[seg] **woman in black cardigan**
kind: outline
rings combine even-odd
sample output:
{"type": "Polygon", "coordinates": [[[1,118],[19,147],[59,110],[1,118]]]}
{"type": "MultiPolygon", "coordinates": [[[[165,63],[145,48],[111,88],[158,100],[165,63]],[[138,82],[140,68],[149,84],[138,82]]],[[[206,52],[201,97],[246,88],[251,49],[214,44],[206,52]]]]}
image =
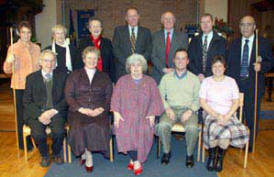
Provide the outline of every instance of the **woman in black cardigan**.
{"type": "Polygon", "coordinates": [[[94,46],[98,49],[99,49],[101,53],[101,57],[99,58],[97,66],[97,70],[105,72],[108,74],[112,81],[112,82],[116,82],[115,69],[114,59],[113,52],[112,44],[110,40],[106,38],[102,37],[102,31],[103,29],[101,20],[95,18],[91,18],[88,22],[89,26],[90,36],[87,38],[82,39],[79,43],[79,47],[80,51],[81,51],[88,46],[94,46]]]}

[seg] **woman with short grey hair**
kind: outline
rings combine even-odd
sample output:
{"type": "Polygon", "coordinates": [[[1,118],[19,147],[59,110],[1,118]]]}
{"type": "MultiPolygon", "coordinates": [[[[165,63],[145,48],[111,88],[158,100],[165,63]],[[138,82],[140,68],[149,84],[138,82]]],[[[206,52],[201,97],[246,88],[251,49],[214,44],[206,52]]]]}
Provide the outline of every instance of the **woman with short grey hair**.
{"type": "Polygon", "coordinates": [[[111,109],[114,113],[114,125],[118,151],[130,155],[130,160],[128,166],[128,170],[133,170],[135,175],[138,175],[142,173],[142,165],[146,160],[153,143],[154,131],[154,124],[155,116],[161,115],[164,110],[162,103],[160,94],[155,81],[150,77],[145,75],[147,68],[147,63],[144,57],[138,54],[133,54],[127,58],[126,65],[126,69],[129,74],[121,77],[116,84],[111,101],[111,109]]]}

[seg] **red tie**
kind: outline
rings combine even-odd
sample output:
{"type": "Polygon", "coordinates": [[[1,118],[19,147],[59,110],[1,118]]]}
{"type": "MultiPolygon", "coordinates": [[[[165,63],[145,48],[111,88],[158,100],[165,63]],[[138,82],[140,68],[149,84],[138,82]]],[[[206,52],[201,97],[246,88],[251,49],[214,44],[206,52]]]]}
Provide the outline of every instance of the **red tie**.
{"type": "Polygon", "coordinates": [[[165,47],[165,62],[167,69],[168,67],[168,58],[170,47],[170,37],[169,36],[170,32],[167,32],[166,42],[165,47]]]}

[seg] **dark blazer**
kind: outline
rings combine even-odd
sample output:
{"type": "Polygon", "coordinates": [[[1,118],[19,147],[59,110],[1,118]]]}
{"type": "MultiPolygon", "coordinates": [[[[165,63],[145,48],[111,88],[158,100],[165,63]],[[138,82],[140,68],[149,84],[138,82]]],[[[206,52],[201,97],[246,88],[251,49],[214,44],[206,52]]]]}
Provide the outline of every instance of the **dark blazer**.
{"type": "MultiPolygon", "coordinates": [[[[128,25],[123,25],[125,26],[119,26],[115,28],[113,39],[113,48],[114,54],[116,61],[116,73],[117,79],[116,77],[117,81],[121,76],[126,74],[125,66],[126,60],[132,53],[131,50],[130,36],[129,32],[128,25]]],[[[149,29],[139,26],[138,25],[138,30],[136,44],[136,53],[143,55],[149,62],[151,53],[152,47],[151,43],[152,45],[151,33],[149,29]]]]}
{"type": "MultiPolygon", "coordinates": [[[[109,77],[111,78],[112,82],[116,82],[115,64],[114,60],[113,49],[112,44],[110,40],[106,38],[101,38],[100,50],[101,54],[102,62],[103,66],[102,71],[108,73],[109,77]]],[[[79,50],[82,52],[86,47],[90,46],[94,46],[93,42],[88,38],[83,38],[85,39],[81,39],[79,43],[79,50]]]]}
{"type": "Polygon", "coordinates": [[[86,72],[84,68],[83,69],[77,70],[71,73],[68,78],[66,84],[65,90],[65,94],[66,100],[69,106],[69,111],[74,112],[79,111],[77,110],[81,107],[86,108],[96,109],[94,108],[102,107],[105,109],[104,114],[101,116],[105,116],[108,114],[110,107],[110,103],[112,92],[112,85],[111,81],[109,77],[106,73],[98,71],[95,72],[93,79],[91,84],[90,84],[87,73],[86,72]]]}
{"type": "MultiPolygon", "coordinates": [[[[81,58],[81,54],[80,52],[74,45],[70,44],[69,47],[71,56],[72,68],[74,70],[79,69],[83,67],[83,62],[81,58]]],[[[62,49],[63,53],[62,54],[58,54],[57,50],[58,46],[59,45],[55,45],[57,54],[57,68],[55,69],[61,70],[67,72],[66,64],[65,59],[66,55],[65,53],[66,51],[62,48],[64,47],[58,47],[62,49]]],[[[52,49],[52,45],[48,46],[44,49],[48,49],[50,50],[52,49]]]]}
{"type": "MultiPolygon", "coordinates": [[[[261,70],[258,74],[258,96],[263,96],[264,92],[264,73],[265,73],[270,70],[273,65],[273,59],[270,42],[264,38],[259,36],[259,54],[262,58],[261,66],[261,70]]],[[[232,42],[227,53],[227,75],[228,75],[234,78],[237,82],[239,85],[240,77],[241,55],[241,49],[242,43],[241,45],[242,38],[239,38],[232,42]]],[[[255,87],[255,73],[253,63],[255,63],[255,52],[256,44],[255,46],[256,37],[254,37],[253,46],[251,54],[250,62],[249,67],[249,78],[250,84],[245,87],[250,87],[253,91],[254,93],[255,87]]]]}
{"type": "MultiPolygon", "coordinates": [[[[26,81],[26,87],[24,91],[23,103],[24,107],[24,120],[28,121],[29,120],[37,119],[45,110],[46,112],[45,108],[47,100],[47,95],[46,86],[44,82],[41,70],[39,70],[27,76],[26,81]]],[[[52,91],[53,107],[55,109],[60,113],[56,114],[59,115],[65,118],[67,109],[67,106],[64,95],[64,89],[67,75],[66,72],[65,72],[58,70],[54,70],[53,73],[53,87],[52,91]]]]}
{"type": "Polygon", "coordinates": [[[208,48],[207,57],[206,67],[206,71],[204,74],[202,65],[203,61],[202,62],[203,54],[203,48],[202,39],[203,33],[202,33],[197,36],[193,37],[189,45],[188,52],[189,60],[189,64],[188,66],[190,71],[197,75],[202,73],[203,74],[207,77],[212,75],[211,67],[211,63],[214,56],[219,55],[221,55],[225,57],[225,39],[217,34],[214,30],[213,32],[213,36],[208,48]]]}
{"type": "MultiPolygon", "coordinates": [[[[164,73],[162,70],[166,67],[165,60],[165,39],[164,30],[156,31],[153,35],[153,47],[152,51],[151,58],[153,65],[152,72],[152,76],[156,81],[159,85],[159,83],[164,73]]],[[[176,50],[180,48],[184,48],[187,49],[188,45],[188,39],[187,34],[186,34],[182,32],[178,32],[174,31],[172,36],[170,49],[168,59],[168,66],[174,68],[174,64],[173,60],[175,56],[176,50]]]]}

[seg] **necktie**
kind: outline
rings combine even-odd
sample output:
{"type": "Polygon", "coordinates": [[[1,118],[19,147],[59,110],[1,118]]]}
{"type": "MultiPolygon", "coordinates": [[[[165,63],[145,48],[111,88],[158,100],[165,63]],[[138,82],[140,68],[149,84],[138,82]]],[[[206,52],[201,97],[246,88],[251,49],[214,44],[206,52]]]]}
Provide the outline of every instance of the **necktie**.
{"type": "Polygon", "coordinates": [[[240,76],[243,77],[248,77],[249,74],[248,69],[248,61],[249,55],[248,57],[249,53],[249,48],[248,44],[249,40],[245,40],[245,42],[243,52],[241,65],[240,72],[240,76]]]}
{"type": "Polygon", "coordinates": [[[132,29],[130,40],[131,44],[131,49],[132,53],[135,53],[136,47],[135,45],[136,39],[134,31],[134,30],[133,26],[131,29],[132,29]]]}
{"type": "Polygon", "coordinates": [[[166,40],[165,47],[165,62],[167,69],[168,67],[168,58],[170,47],[170,32],[167,32],[166,40]]]}
{"type": "Polygon", "coordinates": [[[207,58],[207,35],[206,35],[204,40],[203,47],[203,51],[202,66],[203,72],[205,75],[206,70],[207,58]]]}

